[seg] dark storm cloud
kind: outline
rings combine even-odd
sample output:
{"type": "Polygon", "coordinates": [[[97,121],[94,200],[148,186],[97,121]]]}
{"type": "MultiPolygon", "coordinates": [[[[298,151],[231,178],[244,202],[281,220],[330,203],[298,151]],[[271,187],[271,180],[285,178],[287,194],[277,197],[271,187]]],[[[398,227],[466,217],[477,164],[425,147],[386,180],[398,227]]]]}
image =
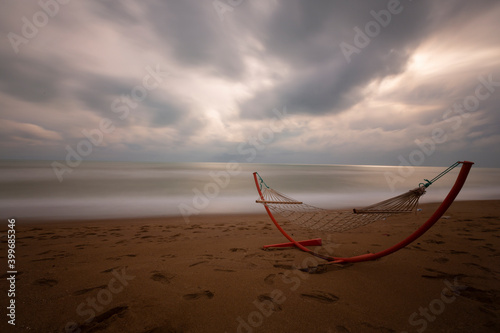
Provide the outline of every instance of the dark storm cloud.
{"type": "Polygon", "coordinates": [[[243,117],[259,118],[273,116],[272,109],[278,106],[286,106],[291,114],[298,113],[314,115],[320,115],[328,113],[337,113],[345,110],[363,99],[362,89],[372,80],[399,73],[403,70],[408,54],[402,55],[395,52],[389,52],[384,59],[391,59],[386,64],[373,66],[372,63],[382,63],[379,57],[366,53],[360,57],[370,57],[369,61],[360,60],[359,65],[355,66],[339,64],[335,67],[329,68],[327,63],[323,67],[319,66],[313,71],[304,73],[299,70],[286,79],[273,90],[266,90],[258,92],[253,98],[242,103],[241,108],[243,117]]]}
{"type": "MultiPolygon", "coordinates": [[[[240,78],[245,68],[242,62],[238,47],[219,20],[211,1],[198,1],[194,0],[178,1],[174,0],[168,1],[157,0],[146,3],[134,3],[135,7],[139,5],[144,13],[139,13],[130,5],[125,5],[120,2],[100,1],[91,7],[94,14],[117,25],[128,26],[140,25],[144,27],[149,27],[159,43],[149,47],[163,50],[172,54],[179,64],[189,67],[204,69],[213,74],[230,79],[240,78]]],[[[128,30],[124,38],[135,39],[129,33],[135,34],[133,30],[128,30]]],[[[137,32],[137,38],[145,38],[137,32]]]]}
{"type": "Polygon", "coordinates": [[[62,79],[65,74],[61,66],[52,61],[41,62],[37,59],[23,56],[16,56],[5,50],[0,52],[0,91],[24,101],[33,102],[48,102],[56,98],[61,95],[62,79]]]}
{"type": "MultiPolygon", "coordinates": [[[[56,51],[55,56],[47,57],[41,49],[32,47],[35,42],[30,40],[25,44],[18,45],[20,51],[16,54],[8,41],[0,46],[0,91],[20,101],[49,104],[59,100],[75,102],[87,111],[115,120],[114,125],[120,128],[140,123],[158,127],[164,127],[181,122],[184,117],[190,117],[190,111],[187,105],[176,100],[177,96],[165,94],[161,98],[152,96],[152,91],[147,91],[148,97],[139,103],[137,107],[131,108],[130,116],[118,118],[121,114],[113,112],[113,103],[124,95],[130,97],[132,89],[141,84],[142,77],[127,75],[128,69],[124,67],[121,74],[107,72],[103,75],[97,67],[93,72],[82,66],[88,58],[76,53],[67,54],[56,51]]],[[[89,12],[82,12],[77,21],[71,20],[70,7],[60,7],[58,14],[50,20],[49,24],[39,28],[34,40],[50,36],[50,28],[88,33],[80,28],[84,20],[98,25],[103,19],[107,24],[120,28],[124,38],[128,40],[141,40],[143,32],[135,31],[132,27],[139,23],[148,27],[149,23],[129,3],[122,4],[106,1],[85,4],[89,12]]],[[[33,14],[42,9],[36,6],[24,7],[16,4],[11,8],[19,18],[25,17],[30,21],[33,14]]],[[[19,33],[24,21],[20,20],[12,20],[11,26],[2,24],[2,34],[6,35],[13,30],[19,33]]],[[[83,39],[84,42],[89,42],[88,46],[95,49],[96,56],[100,56],[104,52],[96,41],[83,39]]],[[[159,45],[151,45],[152,49],[157,49],[159,45]]],[[[70,36],[65,36],[70,38],[66,42],[74,42],[70,36]]],[[[137,52],[130,48],[130,53],[137,52]]]]}
{"type": "Polygon", "coordinates": [[[219,20],[211,2],[202,2],[193,0],[185,1],[158,1],[150,3],[145,7],[148,17],[148,23],[157,37],[164,45],[159,47],[164,47],[170,51],[178,62],[184,66],[204,69],[217,76],[222,76],[228,79],[236,79],[241,77],[244,67],[236,44],[229,38],[219,20]]]}
{"type": "Polygon", "coordinates": [[[275,89],[258,91],[254,96],[240,104],[241,116],[246,117],[261,117],[272,116],[271,110],[280,105],[286,105],[291,113],[301,113],[313,115],[342,112],[363,99],[362,89],[370,82],[403,72],[414,49],[436,29],[442,29],[444,24],[442,20],[457,15],[470,17],[486,11],[490,3],[470,4],[463,2],[445,3],[448,9],[435,16],[436,7],[430,1],[400,2],[386,27],[379,26],[380,32],[370,39],[369,43],[363,47],[358,47],[359,53],[352,53],[346,58],[339,44],[344,42],[356,48],[356,26],[366,34],[365,26],[369,21],[376,21],[371,11],[380,15],[381,11],[387,11],[388,1],[372,1],[368,2],[344,1],[287,1],[280,4],[259,33],[266,44],[267,56],[272,55],[292,68],[291,74],[276,85],[275,89]]]}
{"type": "Polygon", "coordinates": [[[130,2],[124,1],[117,2],[108,0],[93,2],[90,8],[95,15],[100,17],[105,20],[112,22],[119,25],[124,25],[126,26],[136,24],[142,24],[141,19],[138,15],[133,9],[130,2]]]}
{"type": "MultiPolygon", "coordinates": [[[[192,119],[193,108],[181,98],[183,97],[164,91],[160,92],[155,90],[143,90],[146,94],[143,100],[135,100],[132,92],[136,87],[140,87],[137,79],[126,79],[93,74],[89,75],[82,75],[81,84],[79,88],[75,90],[75,97],[87,106],[91,111],[96,113],[103,117],[115,120],[114,123],[117,127],[127,127],[133,125],[145,126],[153,128],[176,127],[181,127],[188,119],[192,119]],[[121,102],[124,100],[128,102],[121,102]]],[[[190,122],[189,131],[182,131],[183,135],[187,136],[204,127],[203,123],[195,122],[190,122]]]]}
{"type": "Polygon", "coordinates": [[[165,97],[161,98],[152,97],[147,100],[144,106],[148,109],[148,117],[149,115],[148,125],[152,127],[159,127],[157,128],[168,127],[174,125],[183,120],[183,118],[188,117],[191,112],[188,105],[183,103],[172,96],[170,98],[163,96],[165,97]]]}
{"type": "MultiPolygon", "coordinates": [[[[0,54],[0,91],[24,101],[38,103],[49,103],[61,98],[80,102],[86,109],[103,117],[116,118],[121,114],[113,112],[113,102],[125,95],[130,99],[131,90],[141,81],[136,78],[128,78],[84,72],[63,61],[55,60],[47,60],[42,63],[29,57],[0,54]],[[68,82],[78,82],[69,89],[68,82]]],[[[149,96],[144,102],[138,103],[137,110],[146,109],[152,113],[143,117],[152,118],[151,127],[162,127],[171,125],[184,116],[189,114],[189,110],[186,105],[176,102],[174,97],[170,96],[170,102],[149,96]]],[[[132,117],[128,117],[114,124],[119,127],[132,124],[132,117]]]]}
{"type": "Polygon", "coordinates": [[[137,84],[137,79],[109,76],[93,73],[78,73],[78,86],[73,89],[74,98],[80,101],[92,111],[102,115],[109,115],[113,101],[123,95],[130,94],[131,89],[137,84]]]}

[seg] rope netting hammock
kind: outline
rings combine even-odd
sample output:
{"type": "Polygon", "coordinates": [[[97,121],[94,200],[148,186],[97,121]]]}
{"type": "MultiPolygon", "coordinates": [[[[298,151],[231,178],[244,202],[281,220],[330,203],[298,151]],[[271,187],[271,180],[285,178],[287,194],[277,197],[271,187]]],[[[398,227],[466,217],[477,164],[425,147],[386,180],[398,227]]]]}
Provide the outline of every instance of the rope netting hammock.
{"type": "MultiPolygon", "coordinates": [[[[278,215],[297,225],[310,229],[334,232],[341,232],[357,228],[388,217],[395,214],[407,214],[415,211],[420,198],[429,186],[459,165],[464,164],[454,186],[434,215],[418,230],[402,242],[389,249],[391,253],[405,246],[422,234],[436,222],[451,204],[463,185],[473,162],[456,162],[431,180],[425,179],[426,183],[420,183],[418,187],[399,195],[366,207],[351,210],[330,210],[316,207],[297,200],[269,187],[258,173],[254,172],[254,178],[260,198],[256,202],[263,205],[276,226],[290,242],[272,246],[295,246],[304,251],[313,252],[303,245],[321,245],[320,239],[298,242],[285,232],[276,220],[273,214],[278,215]]],[[[351,260],[359,257],[347,258],[338,258],[319,255],[312,253],[317,256],[330,261],[339,262],[350,262],[376,259],[365,255],[363,260],[351,260]]]]}
{"type": "Polygon", "coordinates": [[[353,209],[353,211],[341,210],[331,210],[319,208],[293,199],[271,188],[265,188],[262,192],[264,200],[256,200],[257,203],[266,204],[274,214],[281,216],[295,224],[310,229],[338,232],[342,232],[363,226],[381,219],[384,219],[393,214],[408,213],[412,212],[418,203],[419,197],[425,193],[425,188],[420,187],[372,206],[361,209],[353,209]]]}
{"type": "Polygon", "coordinates": [[[285,218],[293,223],[305,228],[336,232],[341,232],[357,228],[379,220],[384,219],[394,214],[409,213],[413,212],[417,207],[420,197],[426,193],[426,188],[459,165],[458,161],[430,181],[426,179],[426,183],[422,183],[417,187],[405,193],[399,195],[366,207],[350,211],[344,210],[331,210],[319,208],[294,199],[268,186],[257,172],[263,199],[255,201],[258,203],[266,204],[272,212],[285,218]]]}

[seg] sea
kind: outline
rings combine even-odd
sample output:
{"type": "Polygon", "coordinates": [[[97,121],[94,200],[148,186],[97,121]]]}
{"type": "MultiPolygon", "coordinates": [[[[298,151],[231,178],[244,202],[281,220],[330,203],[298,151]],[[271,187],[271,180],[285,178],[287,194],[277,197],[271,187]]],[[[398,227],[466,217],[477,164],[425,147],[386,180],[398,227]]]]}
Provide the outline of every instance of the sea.
{"type": "MultiPolygon", "coordinates": [[[[119,218],[182,216],[187,220],[194,215],[209,214],[265,213],[262,205],[255,202],[258,195],[253,173],[257,172],[268,186],[300,201],[323,208],[334,209],[361,207],[381,201],[414,188],[441,173],[446,167],[381,166],[367,165],[327,165],[234,163],[183,163],[105,162],[85,161],[76,166],[67,166],[63,160],[55,168],[52,161],[5,161],[0,161],[0,213],[2,219],[15,218],[17,222],[24,219],[50,221],[119,218]]],[[[473,200],[500,199],[500,168],[473,167],[457,200],[473,200]]],[[[441,202],[455,181],[461,166],[459,165],[430,186],[420,202],[441,202]]]]}

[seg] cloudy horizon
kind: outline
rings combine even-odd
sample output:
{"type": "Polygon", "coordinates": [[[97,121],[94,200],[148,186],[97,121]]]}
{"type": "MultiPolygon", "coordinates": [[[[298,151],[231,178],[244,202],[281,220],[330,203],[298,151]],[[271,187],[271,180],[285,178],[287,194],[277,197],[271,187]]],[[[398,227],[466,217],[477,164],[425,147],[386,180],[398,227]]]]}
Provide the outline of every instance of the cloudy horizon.
{"type": "Polygon", "coordinates": [[[483,167],[500,167],[500,40],[499,31],[500,3],[493,1],[298,1],[259,1],[237,0],[119,2],[99,1],[42,0],[38,2],[9,2],[2,5],[0,28],[4,37],[0,46],[0,118],[2,159],[38,159],[52,161],[98,160],[184,162],[243,162],[308,164],[423,165],[449,165],[458,160],[470,160],[483,167]]]}

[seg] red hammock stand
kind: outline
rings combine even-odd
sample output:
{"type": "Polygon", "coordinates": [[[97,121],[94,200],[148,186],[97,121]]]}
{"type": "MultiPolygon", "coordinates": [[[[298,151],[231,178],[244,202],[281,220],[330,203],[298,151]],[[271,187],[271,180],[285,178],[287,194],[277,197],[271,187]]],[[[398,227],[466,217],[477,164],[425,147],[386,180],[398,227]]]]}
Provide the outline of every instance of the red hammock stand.
{"type": "MultiPolygon", "coordinates": [[[[410,244],[421,236],[435,224],[447,210],[451,205],[461,190],[466,180],[471,168],[474,163],[469,161],[457,162],[463,165],[452,188],[444,200],[431,217],[414,232],[405,239],[394,245],[384,250],[377,253],[372,253],[349,257],[337,257],[322,255],[315,252],[305,246],[317,246],[322,245],[321,238],[301,241],[296,241],[282,228],[273,215],[270,209],[266,203],[263,204],[269,216],[274,224],[278,229],[290,242],[286,243],[276,244],[264,246],[264,248],[273,247],[296,247],[315,256],[335,264],[352,263],[374,260],[386,256],[399,250],[410,244]]],[[[254,179],[261,201],[265,201],[264,197],[260,188],[257,176],[257,172],[253,172],[254,179]]]]}

